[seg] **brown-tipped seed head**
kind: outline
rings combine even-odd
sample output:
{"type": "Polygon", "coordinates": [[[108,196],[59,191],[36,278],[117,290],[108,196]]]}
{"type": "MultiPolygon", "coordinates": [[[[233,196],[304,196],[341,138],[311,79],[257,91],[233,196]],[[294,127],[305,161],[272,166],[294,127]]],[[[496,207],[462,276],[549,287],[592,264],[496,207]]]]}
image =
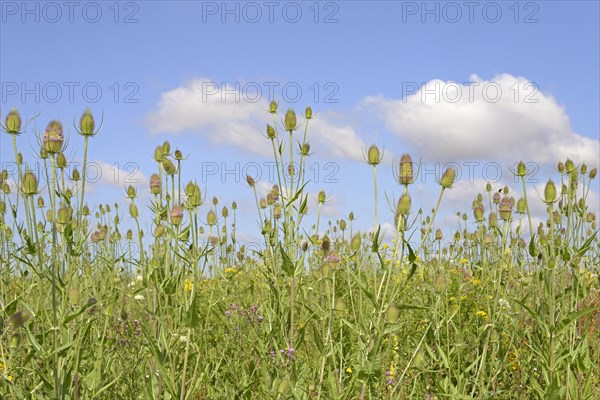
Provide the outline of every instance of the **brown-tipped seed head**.
{"type": "Polygon", "coordinates": [[[406,153],[401,156],[400,164],[399,177],[399,183],[405,185],[413,183],[414,179],[413,163],[411,158],[409,154],[406,153]]]}
{"type": "Polygon", "coordinates": [[[180,225],[183,219],[184,211],[183,207],[179,205],[174,205],[176,206],[173,206],[170,212],[170,216],[171,222],[174,225],[180,225]]]}
{"type": "Polygon", "coordinates": [[[546,203],[552,203],[556,201],[557,195],[557,190],[555,185],[553,181],[550,179],[547,183],[545,187],[544,194],[544,199],[546,203]]]}
{"type": "Polygon", "coordinates": [[[22,186],[22,191],[25,196],[30,196],[34,195],[38,193],[38,182],[36,177],[34,173],[30,171],[28,171],[24,174],[22,186]]]}
{"type": "Polygon", "coordinates": [[[597,172],[598,172],[597,168],[593,168],[590,172],[589,174],[589,178],[592,179],[593,179],[597,176],[597,172]]]}
{"type": "Polygon", "coordinates": [[[177,170],[176,166],[174,164],[170,159],[166,158],[164,160],[163,158],[162,165],[164,170],[166,174],[170,176],[175,174],[177,170]]]}
{"type": "Polygon", "coordinates": [[[451,188],[454,183],[456,176],[456,169],[452,167],[449,167],[444,173],[439,184],[445,189],[451,188]]]}
{"type": "Polygon", "coordinates": [[[291,132],[296,130],[297,128],[297,120],[295,111],[291,108],[289,108],[285,114],[284,123],[285,130],[291,132]]]}
{"type": "Polygon", "coordinates": [[[377,165],[381,163],[382,159],[380,152],[377,146],[373,144],[369,148],[367,154],[367,163],[370,165],[377,165]]]}
{"type": "Polygon", "coordinates": [[[61,151],[63,146],[64,138],[63,127],[61,122],[57,120],[52,120],[48,125],[46,129],[45,133],[43,137],[43,143],[45,150],[49,153],[57,153],[61,151]]]}
{"type": "Polygon", "coordinates": [[[411,199],[410,194],[406,193],[402,195],[398,201],[397,206],[397,212],[401,214],[402,215],[407,215],[410,213],[411,207],[411,199]]]}
{"type": "Polygon", "coordinates": [[[499,210],[500,216],[502,220],[506,221],[510,220],[512,213],[512,209],[513,205],[509,197],[503,197],[499,204],[499,210]]]}
{"type": "Polygon", "coordinates": [[[247,175],[246,180],[249,186],[251,187],[255,187],[255,183],[256,183],[254,179],[255,178],[253,178],[249,175],[247,175]]]}
{"type": "Polygon", "coordinates": [[[21,127],[22,121],[19,113],[17,109],[13,108],[8,114],[5,121],[5,125],[6,133],[11,134],[21,134],[21,127]]]}
{"type": "Polygon", "coordinates": [[[80,119],[80,133],[85,136],[91,136],[95,134],[95,121],[91,111],[88,107],[82,115],[80,119]]]}
{"type": "Polygon", "coordinates": [[[442,230],[438,228],[435,232],[435,240],[440,241],[442,240],[443,236],[442,230]]]}
{"type": "Polygon", "coordinates": [[[151,175],[151,177],[149,183],[150,188],[150,192],[154,195],[156,195],[160,194],[161,190],[161,182],[160,178],[158,174],[155,173],[151,175]]]}

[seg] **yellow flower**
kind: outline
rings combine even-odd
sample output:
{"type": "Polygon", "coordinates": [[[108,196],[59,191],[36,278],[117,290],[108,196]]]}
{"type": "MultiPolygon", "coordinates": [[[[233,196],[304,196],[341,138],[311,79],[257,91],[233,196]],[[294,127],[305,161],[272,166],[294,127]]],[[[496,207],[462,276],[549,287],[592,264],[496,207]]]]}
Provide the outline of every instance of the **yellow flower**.
{"type": "Polygon", "coordinates": [[[488,316],[486,312],[482,310],[480,310],[475,313],[475,315],[478,317],[480,317],[487,321],[488,317],[488,316]]]}
{"type": "Polygon", "coordinates": [[[473,277],[468,280],[472,283],[472,284],[476,286],[481,284],[481,281],[477,278],[473,277]]]}
{"type": "Polygon", "coordinates": [[[240,271],[236,269],[231,267],[229,267],[224,270],[224,271],[226,275],[233,275],[239,272],[240,271]]]}
{"type": "Polygon", "coordinates": [[[389,244],[385,243],[382,245],[383,250],[384,249],[389,249],[389,244]]]}
{"type": "Polygon", "coordinates": [[[193,288],[193,282],[191,280],[187,279],[185,279],[184,282],[184,291],[191,291],[193,288]]]}
{"type": "Polygon", "coordinates": [[[466,258],[462,258],[460,261],[461,264],[465,264],[469,262],[466,258]]]}
{"type": "Polygon", "coordinates": [[[353,368],[349,367],[347,369],[346,367],[346,372],[350,374],[354,371],[351,369],[353,368]]]}

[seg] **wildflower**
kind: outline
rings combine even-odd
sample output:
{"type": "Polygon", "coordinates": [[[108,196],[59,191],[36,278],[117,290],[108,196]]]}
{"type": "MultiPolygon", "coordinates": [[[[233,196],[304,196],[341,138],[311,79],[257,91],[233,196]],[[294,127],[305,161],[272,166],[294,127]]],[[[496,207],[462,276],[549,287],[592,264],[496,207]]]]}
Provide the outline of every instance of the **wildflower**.
{"type": "Polygon", "coordinates": [[[193,282],[191,280],[187,279],[185,279],[184,282],[184,291],[191,291],[193,288],[193,282]]]}
{"type": "Polygon", "coordinates": [[[479,317],[485,320],[489,319],[488,318],[488,316],[486,312],[482,310],[480,310],[475,313],[475,316],[479,317]]]}
{"type": "Polygon", "coordinates": [[[347,369],[346,367],[346,372],[350,374],[354,371],[351,369],[353,368],[349,367],[347,369]]]}
{"type": "Polygon", "coordinates": [[[508,300],[504,299],[499,299],[499,305],[503,308],[509,309],[510,308],[510,304],[508,300]]]}
{"type": "Polygon", "coordinates": [[[144,296],[140,294],[136,295],[134,297],[135,300],[141,301],[145,300],[144,296]]]}
{"type": "Polygon", "coordinates": [[[477,278],[473,277],[469,279],[470,283],[476,286],[477,286],[481,284],[481,281],[477,278]]]}

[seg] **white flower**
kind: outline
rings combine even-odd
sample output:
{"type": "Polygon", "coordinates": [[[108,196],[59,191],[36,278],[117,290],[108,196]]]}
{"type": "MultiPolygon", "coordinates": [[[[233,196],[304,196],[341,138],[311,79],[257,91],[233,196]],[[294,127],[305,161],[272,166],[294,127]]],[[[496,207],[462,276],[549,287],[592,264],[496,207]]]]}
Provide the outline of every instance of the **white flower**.
{"type": "Polygon", "coordinates": [[[508,300],[504,299],[499,299],[499,305],[503,308],[510,309],[510,304],[508,300]]]}
{"type": "Polygon", "coordinates": [[[145,297],[143,295],[139,294],[137,295],[135,295],[134,298],[136,300],[141,301],[145,300],[145,297]]]}
{"type": "Polygon", "coordinates": [[[143,282],[143,276],[141,275],[137,275],[135,279],[138,282],[143,282]]]}

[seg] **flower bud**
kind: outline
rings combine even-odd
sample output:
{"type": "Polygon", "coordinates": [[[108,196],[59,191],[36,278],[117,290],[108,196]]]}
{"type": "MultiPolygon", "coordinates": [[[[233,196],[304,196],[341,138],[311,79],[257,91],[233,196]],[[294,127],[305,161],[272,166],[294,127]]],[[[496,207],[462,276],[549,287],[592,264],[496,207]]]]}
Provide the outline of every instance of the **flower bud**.
{"type": "Polygon", "coordinates": [[[348,219],[351,221],[355,220],[355,216],[353,212],[350,212],[348,216],[348,219]]]}
{"type": "Polygon", "coordinates": [[[575,166],[572,160],[571,159],[567,159],[567,160],[565,163],[565,169],[568,174],[574,170],[575,170],[575,166]]]}
{"type": "Polygon", "coordinates": [[[266,199],[265,198],[261,198],[259,201],[259,206],[261,209],[265,209],[266,208],[268,204],[266,199]]]}
{"type": "Polygon", "coordinates": [[[489,214],[488,223],[490,227],[496,227],[497,225],[497,214],[492,212],[492,213],[489,214]]]}
{"type": "Polygon", "coordinates": [[[126,190],[127,196],[128,198],[133,199],[136,197],[136,190],[132,185],[128,186],[126,190]]]}
{"type": "Polygon", "coordinates": [[[59,152],[56,158],[57,166],[58,168],[62,169],[66,168],[67,162],[66,157],[63,152],[59,152]]]}
{"type": "Polygon", "coordinates": [[[284,122],[285,130],[291,132],[297,129],[297,121],[296,114],[293,110],[293,109],[289,108],[285,115],[284,122]]]}
{"type": "Polygon", "coordinates": [[[492,190],[492,187],[490,183],[488,182],[486,185],[486,191],[489,192],[492,190]]]}
{"type": "Polygon", "coordinates": [[[95,121],[91,111],[88,107],[82,115],[80,119],[80,133],[85,136],[91,136],[95,134],[95,121]]]}
{"type": "Polygon", "coordinates": [[[594,179],[597,175],[597,170],[598,172],[597,168],[593,168],[590,172],[589,174],[589,178],[592,179],[594,179]]]}
{"type": "Polygon", "coordinates": [[[523,161],[518,162],[517,171],[516,175],[522,177],[526,176],[527,172],[526,166],[523,161]]]}
{"type": "Polygon", "coordinates": [[[325,203],[326,199],[326,193],[323,191],[319,191],[317,199],[320,204],[321,204],[325,203]]]}
{"type": "Polygon", "coordinates": [[[167,175],[171,176],[175,174],[177,170],[176,166],[174,164],[170,159],[166,158],[164,160],[163,158],[162,165],[164,170],[167,175]]]}
{"type": "Polygon", "coordinates": [[[583,163],[580,168],[581,172],[582,175],[583,173],[583,175],[587,173],[587,165],[584,163],[583,163]]]}
{"type": "Polygon", "coordinates": [[[360,249],[362,239],[360,233],[356,233],[353,238],[352,237],[350,248],[351,246],[352,251],[356,252],[357,251],[360,249]]]}
{"type": "Polygon", "coordinates": [[[339,224],[340,228],[342,231],[346,230],[347,226],[347,224],[345,220],[343,219],[341,220],[340,220],[339,224]]]}
{"type": "Polygon", "coordinates": [[[174,156],[175,160],[179,161],[183,160],[183,156],[181,151],[177,149],[176,151],[175,149],[174,156]]]}
{"type": "Polygon", "coordinates": [[[24,174],[22,186],[22,191],[25,196],[31,196],[37,194],[38,190],[38,182],[36,177],[34,173],[30,171],[28,171],[24,174]]]}
{"type": "Polygon", "coordinates": [[[484,220],[484,208],[481,204],[473,209],[474,217],[477,222],[480,222],[484,220]]]}
{"type": "Polygon", "coordinates": [[[80,174],[77,168],[74,168],[72,174],[72,180],[76,182],[77,182],[81,179],[80,174]]]}
{"type": "Polygon", "coordinates": [[[139,216],[139,212],[137,206],[133,203],[131,203],[129,207],[129,211],[132,218],[136,218],[139,216]]]}
{"type": "Polygon", "coordinates": [[[162,145],[162,151],[163,155],[169,155],[170,153],[170,143],[167,141],[165,141],[162,145]]]}
{"type": "Polygon", "coordinates": [[[21,134],[21,127],[22,121],[19,113],[17,109],[13,108],[8,114],[5,121],[5,125],[6,133],[11,134],[21,134]]]}
{"type": "Polygon", "coordinates": [[[224,206],[222,209],[222,216],[225,218],[227,218],[229,214],[228,209],[228,208],[224,206]]]}
{"type": "Polygon", "coordinates": [[[275,114],[276,113],[278,108],[278,104],[274,101],[271,101],[269,107],[269,111],[271,114],[275,114]]]}
{"type": "Polygon", "coordinates": [[[16,161],[17,165],[21,165],[23,162],[23,157],[22,153],[18,152],[16,156],[16,161]]]}
{"type": "Polygon", "coordinates": [[[301,147],[301,155],[304,156],[308,156],[310,153],[310,144],[308,143],[303,143],[301,147]]]}
{"type": "Polygon", "coordinates": [[[443,236],[442,230],[438,228],[435,232],[435,240],[440,241],[442,240],[443,236]]]}
{"type": "Polygon", "coordinates": [[[214,211],[212,210],[210,210],[207,215],[207,224],[210,226],[212,226],[216,224],[217,217],[214,211]]]}
{"type": "Polygon", "coordinates": [[[282,214],[282,208],[278,205],[274,207],[273,212],[273,217],[274,219],[278,219],[281,218],[282,214]]]}
{"type": "Polygon", "coordinates": [[[40,196],[40,197],[37,198],[37,204],[38,208],[43,208],[45,205],[44,198],[40,196]]]}
{"type": "Polygon", "coordinates": [[[377,165],[381,163],[382,159],[380,152],[377,146],[373,144],[368,150],[367,155],[367,163],[370,165],[377,165]]]}
{"type": "Polygon", "coordinates": [[[565,167],[563,163],[562,162],[558,162],[557,169],[559,173],[563,173],[565,171],[565,167]]]}
{"type": "Polygon", "coordinates": [[[453,167],[449,167],[444,173],[441,179],[440,184],[442,188],[447,189],[451,187],[454,183],[456,176],[456,171],[453,167]]]}
{"type": "Polygon", "coordinates": [[[161,163],[164,157],[162,146],[157,146],[154,152],[154,160],[161,163]]]}
{"type": "Polygon", "coordinates": [[[524,198],[520,198],[517,202],[517,213],[521,214],[525,214],[526,212],[526,202],[524,198]]]}

